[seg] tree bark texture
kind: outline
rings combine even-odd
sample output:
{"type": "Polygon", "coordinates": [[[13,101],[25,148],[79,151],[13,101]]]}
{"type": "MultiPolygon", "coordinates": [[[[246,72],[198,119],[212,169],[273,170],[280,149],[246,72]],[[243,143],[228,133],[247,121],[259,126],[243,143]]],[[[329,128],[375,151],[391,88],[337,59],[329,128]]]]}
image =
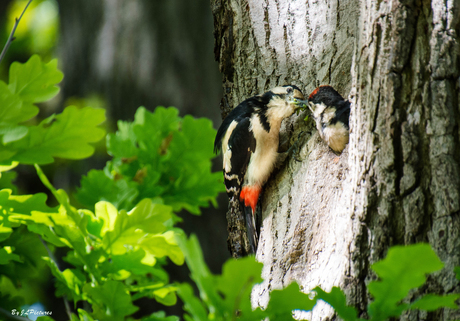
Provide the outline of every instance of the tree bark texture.
{"type": "MultiPolygon", "coordinates": [[[[282,136],[290,137],[291,142],[303,130],[302,163],[291,159],[271,177],[265,188],[262,209],[262,226],[257,259],[264,263],[264,282],[253,290],[253,305],[266,306],[270,290],[280,288],[296,280],[306,292],[319,285],[328,292],[333,285],[345,289],[350,304],[356,306],[363,317],[370,298],[365,285],[376,277],[370,269],[371,264],[384,257],[390,245],[429,242],[445,264],[445,268],[428,279],[427,284],[418,292],[410,293],[414,299],[422,292],[446,293],[460,292],[460,288],[452,269],[460,264],[460,125],[460,93],[459,62],[460,1],[337,1],[241,0],[211,0],[215,29],[215,52],[223,77],[224,95],[221,106],[223,116],[244,99],[278,85],[291,84],[299,86],[307,96],[319,84],[330,84],[351,101],[350,142],[342,154],[337,156],[321,141],[310,119],[306,123],[302,120],[305,115],[295,116],[284,122],[282,136]]],[[[460,311],[445,309],[430,313],[411,311],[402,316],[400,320],[451,320],[460,318],[460,311]]],[[[336,319],[331,309],[320,303],[310,314],[297,316],[315,320],[336,319]]]]}

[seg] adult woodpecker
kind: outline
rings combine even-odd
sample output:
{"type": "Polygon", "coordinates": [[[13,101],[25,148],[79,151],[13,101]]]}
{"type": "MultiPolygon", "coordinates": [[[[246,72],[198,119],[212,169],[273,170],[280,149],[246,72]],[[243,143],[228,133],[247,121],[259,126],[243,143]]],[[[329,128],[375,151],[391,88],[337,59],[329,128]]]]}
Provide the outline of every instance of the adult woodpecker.
{"type": "Polygon", "coordinates": [[[346,100],[332,87],[327,85],[323,85],[315,89],[310,95],[307,101],[298,101],[297,104],[307,104],[311,111],[316,123],[316,126],[321,137],[334,152],[341,153],[345,147],[349,140],[349,126],[350,102],[346,100]]]}
{"type": "Polygon", "coordinates": [[[258,237],[255,227],[255,213],[259,197],[263,187],[273,170],[278,158],[279,132],[282,120],[292,115],[298,107],[294,101],[305,99],[300,89],[293,85],[274,88],[263,94],[251,97],[241,103],[229,113],[218,130],[215,140],[214,149],[216,153],[221,149],[223,154],[223,167],[226,190],[230,199],[234,198],[239,199],[244,208],[248,237],[251,251],[255,253],[258,241],[258,237]]]}

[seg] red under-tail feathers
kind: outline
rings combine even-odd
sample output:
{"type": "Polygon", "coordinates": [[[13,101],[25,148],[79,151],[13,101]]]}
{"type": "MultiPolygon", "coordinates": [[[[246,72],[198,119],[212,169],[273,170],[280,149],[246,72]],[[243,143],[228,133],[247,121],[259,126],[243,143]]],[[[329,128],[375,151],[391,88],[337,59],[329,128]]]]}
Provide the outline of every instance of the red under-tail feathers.
{"type": "Polygon", "coordinates": [[[250,206],[252,209],[252,213],[255,214],[257,202],[261,191],[261,187],[259,186],[244,186],[241,191],[240,196],[240,201],[242,202],[244,201],[245,206],[250,206]]]}

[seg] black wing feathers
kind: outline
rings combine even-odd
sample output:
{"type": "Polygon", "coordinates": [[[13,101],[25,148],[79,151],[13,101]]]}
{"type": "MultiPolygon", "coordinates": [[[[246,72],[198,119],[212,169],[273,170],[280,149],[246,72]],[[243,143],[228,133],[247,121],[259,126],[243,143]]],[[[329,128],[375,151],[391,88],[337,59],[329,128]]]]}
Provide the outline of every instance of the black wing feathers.
{"type": "Polygon", "coordinates": [[[247,100],[240,104],[229,113],[219,128],[215,139],[214,148],[214,152],[217,153],[221,148],[222,140],[226,133],[228,128],[232,122],[234,120],[238,122],[245,118],[249,118],[254,110],[249,104],[246,104],[247,100]]]}
{"type": "Polygon", "coordinates": [[[231,162],[231,171],[225,173],[225,183],[229,195],[234,194],[239,195],[241,187],[244,181],[244,177],[251,155],[255,151],[256,145],[256,141],[253,134],[249,129],[250,123],[250,118],[244,118],[237,125],[229,138],[228,145],[232,153],[231,162]]]}

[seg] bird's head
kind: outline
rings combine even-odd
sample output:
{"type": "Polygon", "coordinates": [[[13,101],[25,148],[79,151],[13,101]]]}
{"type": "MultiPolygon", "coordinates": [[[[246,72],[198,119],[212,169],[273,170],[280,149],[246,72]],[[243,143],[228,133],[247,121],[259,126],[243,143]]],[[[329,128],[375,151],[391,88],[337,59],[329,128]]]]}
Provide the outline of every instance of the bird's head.
{"type": "Polygon", "coordinates": [[[344,101],[343,97],[332,87],[328,85],[323,85],[318,87],[309,95],[308,100],[304,100],[296,99],[295,103],[299,109],[304,109],[308,106],[312,113],[313,117],[317,117],[324,109],[328,107],[335,106],[339,103],[344,101]]]}
{"type": "Polygon", "coordinates": [[[286,102],[290,104],[294,104],[296,99],[297,100],[301,100],[305,99],[303,94],[302,92],[297,86],[293,85],[287,85],[283,86],[275,87],[269,91],[278,96],[286,102]]]}
{"type": "Polygon", "coordinates": [[[270,99],[267,105],[270,114],[282,119],[290,116],[299,107],[296,105],[296,101],[305,99],[302,92],[297,86],[293,85],[286,85],[273,88],[263,95],[269,95],[270,99]]]}

